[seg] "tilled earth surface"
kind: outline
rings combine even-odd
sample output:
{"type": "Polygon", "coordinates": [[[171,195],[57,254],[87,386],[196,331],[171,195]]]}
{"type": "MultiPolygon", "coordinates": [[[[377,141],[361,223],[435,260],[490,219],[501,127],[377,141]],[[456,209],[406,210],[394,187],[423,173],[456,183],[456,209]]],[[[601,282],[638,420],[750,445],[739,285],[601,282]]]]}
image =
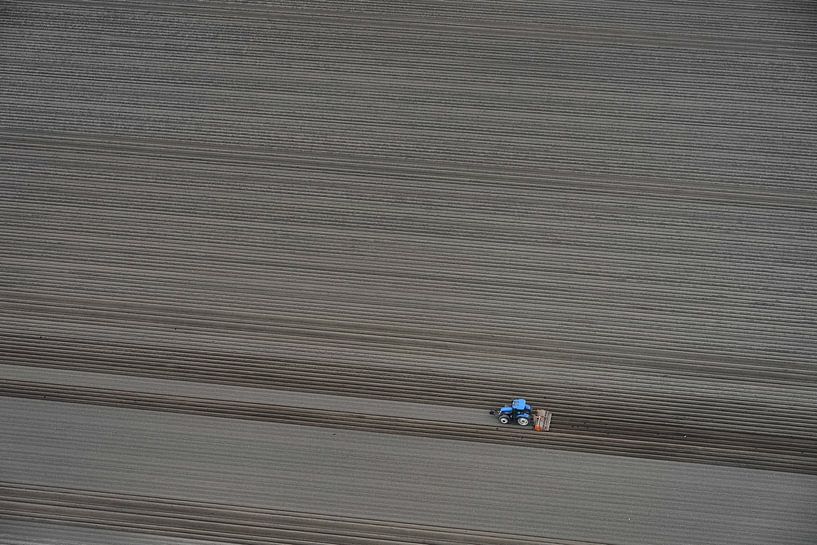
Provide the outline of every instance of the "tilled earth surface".
{"type": "Polygon", "coordinates": [[[0,1],[0,399],[4,406],[0,466],[0,541],[7,543],[215,543],[814,543],[817,539],[817,156],[817,10],[810,2],[468,2],[35,2],[0,1]],[[497,425],[486,410],[518,395],[554,411],[553,430],[546,434],[497,425]]]}

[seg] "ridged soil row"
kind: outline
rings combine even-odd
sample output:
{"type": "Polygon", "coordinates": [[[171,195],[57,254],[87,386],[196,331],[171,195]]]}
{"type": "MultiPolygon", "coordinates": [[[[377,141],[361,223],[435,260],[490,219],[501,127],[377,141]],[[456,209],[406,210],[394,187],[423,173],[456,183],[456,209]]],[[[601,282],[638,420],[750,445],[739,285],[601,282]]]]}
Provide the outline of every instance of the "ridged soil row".
{"type": "Polygon", "coordinates": [[[641,387],[631,384],[638,371],[605,375],[585,369],[552,367],[548,372],[519,378],[498,374],[479,376],[465,369],[460,373],[450,369],[419,369],[409,363],[403,366],[387,366],[272,358],[221,356],[203,351],[147,350],[140,346],[120,347],[114,351],[107,347],[28,338],[24,343],[3,340],[11,363],[186,381],[216,383],[263,388],[298,390],[366,398],[401,400],[433,404],[443,397],[462,406],[482,409],[522,393],[535,403],[548,407],[559,415],[557,427],[595,433],[637,425],[659,429],[673,427],[680,432],[703,429],[814,438],[814,428],[811,424],[813,398],[807,385],[783,384],[735,385],[683,376],[653,378],[653,387],[647,389],[646,376],[640,375],[641,387]],[[680,390],[683,395],[680,401],[673,397],[680,390]]]}
{"type": "Polygon", "coordinates": [[[451,545],[467,543],[475,545],[503,545],[508,543],[552,545],[602,545],[568,540],[552,540],[545,538],[392,522],[328,516],[315,513],[279,511],[166,498],[106,493],[96,491],[34,486],[12,483],[0,483],[0,514],[6,517],[84,525],[112,529],[120,529],[152,535],[184,538],[221,540],[233,543],[260,544],[264,543],[302,545],[329,543],[337,545],[451,545]]]}
{"type": "Polygon", "coordinates": [[[393,417],[325,410],[307,412],[299,407],[154,394],[99,388],[91,388],[23,381],[1,380],[0,395],[13,397],[221,417],[234,418],[425,437],[599,453],[802,473],[817,474],[817,447],[814,440],[746,433],[711,432],[706,430],[642,427],[632,422],[593,433],[566,429],[565,424],[546,433],[532,433],[529,429],[440,421],[430,408],[428,419],[393,417]]]}

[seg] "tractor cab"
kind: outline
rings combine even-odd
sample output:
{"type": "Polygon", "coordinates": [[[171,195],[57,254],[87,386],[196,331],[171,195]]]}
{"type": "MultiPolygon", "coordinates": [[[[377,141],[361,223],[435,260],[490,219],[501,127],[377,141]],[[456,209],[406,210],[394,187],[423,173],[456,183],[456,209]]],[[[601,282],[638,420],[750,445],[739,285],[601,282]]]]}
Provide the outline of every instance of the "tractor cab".
{"type": "Polygon", "coordinates": [[[527,403],[525,399],[520,398],[512,401],[510,406],[504,406],[490,411],[490,414],[497,416],[500,423],[505,424],[515,421],[520,425],[525,426],[529,425],[531,421],[531,416],[532,408],[527,403]]]}

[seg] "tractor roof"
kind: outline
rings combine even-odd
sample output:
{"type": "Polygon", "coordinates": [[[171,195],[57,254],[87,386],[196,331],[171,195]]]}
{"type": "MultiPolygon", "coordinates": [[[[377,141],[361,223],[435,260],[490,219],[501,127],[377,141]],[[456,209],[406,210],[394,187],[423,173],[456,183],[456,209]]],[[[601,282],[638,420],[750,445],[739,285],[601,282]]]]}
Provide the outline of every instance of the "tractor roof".
{"type": "Polygon", "coordinates": [[[525,408],[527,404],[525,399],[519,398],[521,399],[517,399],[513,400],[512,405],[513,408],[518,410],[525,409],[525,408]]]}

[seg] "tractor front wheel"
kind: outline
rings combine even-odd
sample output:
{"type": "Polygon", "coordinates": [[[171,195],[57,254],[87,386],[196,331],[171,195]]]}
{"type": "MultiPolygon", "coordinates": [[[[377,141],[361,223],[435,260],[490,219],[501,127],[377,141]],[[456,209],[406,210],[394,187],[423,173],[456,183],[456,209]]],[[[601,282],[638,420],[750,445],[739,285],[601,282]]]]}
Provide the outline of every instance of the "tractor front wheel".
{"type": "Polygon", "coordinates": [[[520,417],[517,419],[517,423],[521,426],[525,426],[529,425],[530,422],[528,418],[524,417],[520,417]]]}
{"type": "Polygon", "coordinates": [[[509,416],[507,415],[502,415],[498,417],[499,422],[502,424],[509,424],[511,420],[509,416]]]}

